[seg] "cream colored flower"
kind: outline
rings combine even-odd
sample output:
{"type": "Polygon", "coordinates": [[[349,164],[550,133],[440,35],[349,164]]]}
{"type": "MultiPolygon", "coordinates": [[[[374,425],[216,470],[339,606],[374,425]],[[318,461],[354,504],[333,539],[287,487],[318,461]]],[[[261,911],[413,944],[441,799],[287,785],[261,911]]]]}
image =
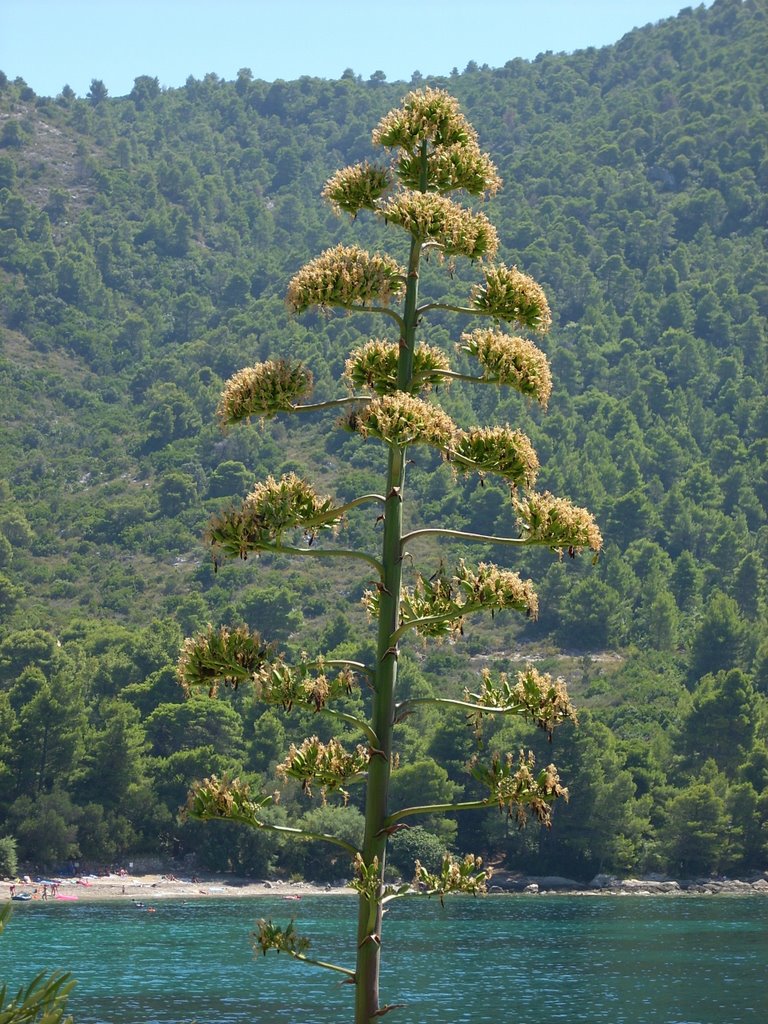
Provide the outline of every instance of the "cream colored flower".
{"type": "Polygon", "coordinates": [[[504,755],[494,754],[489,764],[483,764],[475,757],[471,763],[471,774],[489,789],[491,798],[510,814],[514,814],[520,826],[525,825],[529,810],[545,828],[551,825],[551,806],[558,797],[568,799],[568,790],[561,785],[557,769],[552,764],[535,773],[535,759],[532,752],[520,751],[517,761],[512,753],[504,755]]]}
{"type": "Polygon", "coordinates": [[[417,858],[415,862],[415,873],[412,886],[428,895],[437,895],[442,902],[445,895],[459,893],[475,895],[486,892],[488,880],[491,876],[491,869],[482,869],[482,858],[469,854],[459,860],[449,853],[445,853],[439,872],[432,873],[425,868],[417,858]]]}
{"type": "Polygon", "coordinates": [[[364,437],[373,436],[393,445],[402,446],[409,444],[426,444],[442,449],[448,446],[456,432],[456,428],[449,416],[440,408],[407,393],[398,391],[375,399],[345,418],[344,425],[364,437]]]}
{"type": "Polygon", "coordinates": [[[444,194],[461,189],[471,195],[496,194],[502,183],[496,168],[487,154],[483,152],[474,141],[435,148],[428,152],[426,164],[426,183],[422,179],[422,161],[419,153],[403,152],[396,165],[396,173],[401,183],[408,188],[421,190],[424,183],[426,191],[444,194]]]}
{"type": "Polygon", "coordinates": [[[295,706],[308,707],[315,711],[320,711],[331,701],[351,693],[354,679],[352,672],[347,669],[336,671],[335,675],[324,670],[322,658],[312,663],[303,660],[297,665],[290,665],[280,656],[260,666],[253,679],[256,697],[268,704],[279,705],[288,712],[295,706]]]}
{"type": "MultiPolygon", "coordinates": [[[[518,574],[487,563],[480,563],[474,570],[462,560],[452,576],[440,571],[427,578],[418,573],[414,588],[403,587],[401,592],[400,625],[404,627],[410,626],[423,636],[438,639],[462,634],[464,617],[471,612],[508,609],[520,611],[535,619],[538,613],[538,599],[531,580],[523,580],[518,574]]],[[[378,590],[367,590],[363,596],[363,603],[369,616],[374,618],[378,612],[380,597],[378,590]]]]}
{"type": "Polygon", "coordinates": [[[530,487],[534,484],[539,468],[539,461],[528,437],[522,432],[506,426],[475,428],[460,434],[453,445],[451,456],[456,456],[455,465],[460,472],[470,470],[492,472],[502,476],[518,486],[530,487]]]}
{"type": "Polygon", "coordinates": [[[567,499],[557,497],[548,492],[529,492],[521,498],[513,497],[513,503],[523,538],[544,543],[557,550],[567,548],[572,555],[581,549],[587,547],[598,553],[602,546],[602,536],[593,516],[585,509],[574,505],[567,499]]]}
{"type": "Polygon", "coordinates": [[[485,270],[485,284],[475,287],[472,297],[472,303],[475,309],[486,313],[496,319],[514,322],[544,334],[551,327],[552,317],[546,297],[540,286],[529,276],[521,272],[515,267],[510,268],[499,265],[485,270]]]}
{"type": "Polygon", "coordinates": [[[331,499],[317,494],[311,486],[291,472],[277,480],[270,476],[265,482],[258,483],[240,504],[225,510],[211,519],[207,533],[207,538],[216,551],[232,557],[245,558],[249,552],[255,552],[281,543],[286,532],[297,528],[313,538],[321,529],[335,529],[341,521],[343,515],[337,512],[331,499]]]}
{"type": "Polygon", "coordinates": [[[313,378],[311,372],[300,363],[280,359],[267,361],[240,370],[227,381],[222,392],[217,410],[217,415],[222,426],[234,424],[252,416],[267,418],[274,416],[279,412],[292,410],[298,401],[312,394],[313,378]]]}
{"type": "Polygon", "coordinates": [[[513,387],[522,394],[536,399],[542,407],[546,408],[552,389],[552,379],[548,360],[545,354],[527,338],[511,336],[491,328],[481,328],[462,335],[461,343],[456,348],[467,352],[476,358],[483,368],[485,380],[513,387]]]}
{"type": "MultiPolygon", "coordinates": [[[[398,343],[372,339],[352,352],[345,365],[344,377],[352,390],[363,388],[380,395],[391,394],[398,390],[398,374],[399,348],[398,343]]],[[[447,383],[439,371],[449,371],[448,358],[437,348],[419,343],[414,352],[410,393],[426,392],[436,383],[447,383]]]]}
{"type": "Polygon", "coordinates": [[[464,208],[446,197],[432,193],[404,190],[380,205],[377,212],[388,222],[398,224],[422,242],[432,241],[438,244],[444,255],[449,256],[461,255],[473,260],[493,257],[498,249],[498,236],[494,227],[484,215],[464,208]]]}
{"type": "Polygon", "coordinates": [[[354,216],[362,209],[375,209],[377,201],[390,186],[390,175],[387,169],[364,162],[347,167],[338,171],[327,181],[322,194],[339,213],[346,212],[354,216]]]}
{"type": "Polygon", "coordinates": [[[400,148],[413,153],[425,141],[437,146],[450,146],[460,143],[476,143],[476,132],[460,111],[458,101],[443,90],[428,88],[408,93],[399,107],[390,111],[373,131],[372,140],[374,144],[390,148],[400,148]]]}
{"type": "Polygon", "coordinates": [[[294,778],[302,783],[302,787],[307,794],[311,794],[311,785],[316,782],[323,790],[341,790],[351,782],[357,781],[365,775],[370,758],[370,750],[359,744],[353,752],[348,752],[337,739],[331,738],[326,744],[314,736],[303,741],[299,748],[292,744],[285,760],[277,766],[277,773],[285,778],[294,778]]]}
{"type": "Polygon", "coordinates": [[[538,599],[531,580],[523,580],[518,573],[501,568],[491,563],[481,563],[474,569],[461,560],[456,573],[456,579],[465,604],[490,610],[512,609],[525,612],[529,618],[536,619],[538,615],[538,599]]]}
{"type": "Polygon", "coordinates": [[[187,695],[201,689],[213,697],[222,683],[236,689],[241,683],[252,680],[262,667],[274,657],[273,647],[262,640],[258,632],[252,632],[245,626],[234,629],[226,627],[215,628],[209,625],[205,630],[185,640],[177,668],[177,674],[182,687],[187,695]]]}
{"type": "Polygon", "coordinates": [[[328,307],[336,306],[351,307],[378,302],[386,306],[392,297],[400,294],[404,289],[404,270],[388,255],[372,254],[356,246],[347,247],[340,245],[326,251],[303,267],[288,284],[287,302],[290,309],[298,313],[313,306],[328,307]]]}
{"type": "Polygon", "coordinates": [[[542,673],[532,665],[517,672],[515,684],[511,684],[506,673],[499,673],[498,680],[494,679],[489,669],[483,669],[481,690],[477,693],[465,690],[465,700],[492,709],[503,709],[518,714],[524,713],[551,736],[555,727],[567,720],[576,721],[576,711],[568,695],[565,682],[562,678],[553,679],[549,673],[542,673]]]}

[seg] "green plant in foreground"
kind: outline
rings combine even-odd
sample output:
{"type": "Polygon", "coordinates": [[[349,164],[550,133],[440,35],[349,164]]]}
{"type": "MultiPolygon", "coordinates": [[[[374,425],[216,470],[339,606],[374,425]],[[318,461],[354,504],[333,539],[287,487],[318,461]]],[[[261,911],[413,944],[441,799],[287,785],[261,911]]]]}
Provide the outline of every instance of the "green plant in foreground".
{"type": "MultiPolygon", "coordinates": [[[[15,997],[7,998],[7,984],[0,985],[0,1024],[72,1024],[72,1017],[64,1017],[68,997],[75,983],[68,974],[56,972],[46,979],[44,972],[39,974],[25,987],[19,990],[15,997]]],[[[12,909],[10,903],[6,903],[0,910],[0,935],[4,930],[11,917],[12,909]]]]}
{"type": "Polygon", "coordinates": [[[270,800],[237,780],[211,778],[197,785],[190,796],[189,812],[199,819],[236,821],[286,834],[325,839],[350,855],[359,902],[356,964],[352,969],[308,958],[308,940],[269,921],[260,922],[256,945],[263,953],[274,950],[342,973],[355,989],[354,1024],[368,1024],[395,1007],[379,1005],[382,909],[392,900],[418,894],[477,893],[485,889],[486,872],[476,857],[446,858],[434,873],[417,863],[413,885],[388,886],[383,879],[388,840],[413,816],[496,806],[523,824],[529,814],[548,827],[554,800],[567,794],[553,765],[537,768],[531,752],[490,753],[486,764],[476,758],[468,768],[488,795],[461,803],[391,808],[388,801],[394,729],[424,703],[468,714],[474,728],[487,715],[522,715],[548,732],[575,714],[562,682],[531,668],[511,680],[485,672],[479,689],[460,700],[437,697],[397,700],[398,651],[409,632],[440,639],[461,633],[465,616],[483,610],[515,609],[535,618],[539,604],[532,582],[496,565],[459,563],[453,572],[422,573],[410,568],[419,539],[427,536],[521,546],[541,545],[559,553],[601,548],[601,535],[590,514],[566,500],[533,490],[539,463],[527,436],[507,426],[461,430],[428,394],[433,385],[457,380],[511,387],[546,408],[552,390],[547,357],[531,340],[506,333],[509,323],[532,333],[545,333],[552,322],[546,297],[537,283],[516,268],[491,263],[499,242],[487,217],[457,203],[452,193],[480,196],[497,190],[500,179],[454,99],[439,89],[410,93],[374,130],[373,141],[393,153],[390,163],[346,168],[328,181],[323,194],[337,209],[355,216],[365,209],[410,236],[408,265],[355,247],[335,246],[301,269],[289,284],[287,298],[293,312],[330,307],[377,314],[393,328],[393,339],[370,339],[350,355],[343,376],[353,395],[322,403],[308,403],[312,377],[302,366],[273,359],[237,373],[225,386],[218,412],[224,426],[254,417],[345,406],[342,425],[360,436],[380,440],[388,450],[387,475],[381,490],[338,505],[293,475],[257,485],[240,506],[217,515],[208,533],[216,558],[268,552],[359,560],[375,581],[363,600],[378,632],[374,663],[305,657],[294,665],[250,630],[209,629],[186,641],[178,669],[186,692],[250,684],[258,700],[289,710],[298,704],[357,728],[362,741],[353,752],[313,737],[289,751],[279,773],[326,792],[365,786],[365,837],[360,850],[342,839],[273,823],[262,812],[270,800]],[[435,449],[460,472],[494,473],[507,481],[520,530],[517,537],[494,537],[438,527],[407,531],[404,522],[407,450],[418,443],[435,449]],[[429,252],[480,263],[483,277],[464,305],[419,298],[420,260],[429,252]],[[476,375],[454,372],[445,353],[417,342],[417,331],[436,310],[489,318],[494,326],[464,334],[456,348],[478,360],[476,375]],[[372,506],[384,526],[379,555],[322,544],[318,537],[335,533],[353,508],[372,506]],[[370,712],[364,719],[333,706],[363,678],[370,712]]]}

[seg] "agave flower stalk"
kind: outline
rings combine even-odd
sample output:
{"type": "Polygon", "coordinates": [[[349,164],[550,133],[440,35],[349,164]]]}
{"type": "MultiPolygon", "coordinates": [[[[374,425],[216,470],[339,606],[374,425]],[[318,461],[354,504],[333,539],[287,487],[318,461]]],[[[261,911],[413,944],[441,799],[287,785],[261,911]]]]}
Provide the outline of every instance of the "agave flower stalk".
{"type": "Polygon", "coordinates": [[[499,175],[452,96],[430,88],[408,94],[375,128],[372,141],[390,152],[390,164],[359,164],[336,173],[326,185],[324,196],[340,214],[371,215],[410,237],[406,267],[389,256],[340,245],[327,250],[298,271],[287,288],[287,306],[297,315],[313,307],[380,314],[397,335],[363,341],[348,358],[342,380],[354,394],[311,405],[312,373],[300,363],[275,358],[241,371],[225,386],[218,412],[223,426],[295,412],[346,407],[339,425],[387,446],[387,467],[380,494],[366,494],[340,505],[292,474],[258,484],[240,505],[215,516],[207,534],[217,559],[263,552],[356,559],[375,574],[363,601],[376,630],[376,653],[370,665],[305,655],[295,664],[249,629],[210,628],[185,643],[178,674],[187,692],[251,685],[256,699],[287,712],[296,706],[332,716],[357,731],[362,741],[353,749],[313,736],[288,751],[278,773],[300,783],[305,793],[343,793],[352,785],[364,787],[365,834],[359,850],[342,838],[272,823],[265,809],[271,800],[238,780],[210,778],[193,789],[189,813],[207,820],[235,820],[288,835],[321,838],[350,856],[359,903],[354,968],[307,956],[308,940],[293,927],[260,922],[256,940],[261,953],[275,951],[342,974],[354,987],[354,1024],[372,1024],[399,1004],[381,1004],[379,990],[383,907],[401,896],[483,892],[488,874],[476,856],[448,857],[434,874],[417,864],[413,883],[394,887],[384,884],[388,840],[412,816],[497,806],[523,823],[529,816],[549,827],[554,801],[568,796],[555,765],[536,768],[531,752],[494,752],[488,761],[473,760],[467,768],[488,793],[471,801],[390,807],[394,731],[403,718],[429,703],[467,715],[476,731],[488,716],[521,716],[548,733],[576,715],[562,682],[528,668],[513,680],[488,673],[460,699],[442,696],[397,700],[399,652],[412,633],[436,639],[461,635],[466,617],[476,612],[509,608],[535,618],[539,601],[532,581],[487,562],[474,566],[462,560],[453,572],[421,573],[406,558],[406,545],[427,536],[488,544],[549,547],[556,552],[600,551],[602,537],[590,513],[548,493],[532,491],[540,464],[527,436],[507,425],[459,430],[431,393],[437,384],[453,381],[510,387],[546,408],[553,387],[546,354],[526,336],[512,336],[500,325],[515,324],[521,331],[545,334],[553,319],[541,286],[519,269],[494,262],[500,241],[486,215],[461,205],[461,194],[480,197],[497,191],[499,175]],[[406,474],[410,447],[421,443],[437,448],[458,472],[495,473],[508,481],[519,535],[500,537],[435,526],[406,530],[406,474]],[[482,278],[463,305],[420,295],[421,258],[431,250],[479,265],[482,278]],[[493,325],[463,334],[457,348],[480,364],[477,376],[452,370],[447,354],[421,340],[434,310],[490,319],[493,325]],[[346,517],[372,504],[384,526],[377,553],[335,547],[334,540],[346,517]],[[369,705],[364,717],[336,706],[362,677],[369,705]]]}

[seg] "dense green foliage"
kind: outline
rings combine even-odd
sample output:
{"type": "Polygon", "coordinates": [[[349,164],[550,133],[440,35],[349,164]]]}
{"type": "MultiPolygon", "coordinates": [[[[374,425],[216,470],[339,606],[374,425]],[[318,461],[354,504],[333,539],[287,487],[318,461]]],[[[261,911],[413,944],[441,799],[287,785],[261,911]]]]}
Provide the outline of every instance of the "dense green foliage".
{"type": "MultiPolygon", "coordinates": [[[[328,728],[307,714],[285,723],[238,692],[230,704],[183,699],[172,672],[182,637],[209,622],[245,621],[297,652],[317,647],[360,654],[361,588],[342,570],[271,558],[214,572],[199,541],[208,517],[269,473],[301,472],[342,501],[376,487],[378,450],[340,431],[326,438],[311,415],[224,434],[211,423],[223,381],[248,361],[300,356],[314,371],[316,397],[332,399],[348,351],[376,325],[306,314],[297,321],[284,306],[285,283],[308,258],[336,243],[378,245],[376,225],[336,218],[317,196],[337,167],[370,156],[370,128],[407,89],[377,80],[260,82],[245,68],[232,83],[210,75],[170,91],[142,75],[129,96],[113,100],[96,80],[87,97],[38,98],[23,82],[0,77],[0,417],[0,835],[14,836],[20,860],[55,864],[71,856],[106,863],[136,852],[196,853],[202,865],[260,873],[277,864],[290,871],[325,872],[310,847],[288,851],[276,839],[176,820],[190,780],[229,769],[256,779],[271,769],[289,739],[328,728]]],[[[766,0],[716,0],[606,47],[464,71],[446,82],[496,161],[506,187],[484,207],[499,232],[502,257],[540,280],[553,306],[554,325],[545,343],[557,389],[547,413],[496,390],[451,388],[443,403],[457,423],[509,421],[528,433],[544,466],[539,484],[591,508],[601,525],[607,548],[595,568],[528,553],[522,570],[540,580],[540,619],[524,625],[504,612],[452,646],[408,653],[400,669],[405,694],[431,693],[436,678],[472,688],[488,652],[565,675],[582,713],[579,729],[560,729],[553,754],[573,796],[548,834],[518,833],[493,813],[419,823],[458,850],[477,847],[477,833],[514,868],[534,865],[582,876],[598,870],[744,871],[765,865],[768,809],[768,643],[765,639],[768,547],[768,276],[765,256],[768,171],[766,0]]],[[[476,477],[461,478],[419,449],[408,480],[421,520],[484,533],[509,533],[514,523],[505,488],[489,477],[482,502],[472,505],[476,477]]],[[[403,754],[450,796],[472,795],[464,724],[428,715],[404,729],[403,754]]],[[[379,528],[373,516],[357,515],[346,525],[351,545],[372,545],[379,528]]],[[[447,350],[464,325],[446,311],[427,340],[447,350]]],[[[299,792],[288,787],[275,814],[311,815],[299,792]]],[[[469,278],[458,265],[455,294],[465,295],[469,278]]],[[[353,805],[337,829],[355,829],[353,805]]]]}

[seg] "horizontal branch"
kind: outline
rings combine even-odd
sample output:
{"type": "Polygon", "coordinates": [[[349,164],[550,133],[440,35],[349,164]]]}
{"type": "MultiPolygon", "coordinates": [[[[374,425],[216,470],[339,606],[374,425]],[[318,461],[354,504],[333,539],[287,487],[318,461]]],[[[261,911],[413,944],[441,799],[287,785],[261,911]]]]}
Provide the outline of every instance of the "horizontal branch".
{"type": "Polygon", "coordinates": [[[343,974],[350,979],[355,980],[355,973],[353,970],[328,962],[315,959],[293,950],[288,950],[289,955],[295,959],[306,964],[323,968],[343,974]]]}
{"type": "Polygon", "coordinates": [[[316,557],[346,557],[364,561],[373,566],[380,577],[384,575],[383,567],[377,559],[364,553],[349,549],[298,548],[290,546],[266,544],[262,544],[255,550],[281,554],[296,555],[316,557]]]}
{"type": "MultiPolygon", "coordinates": [[[[471,469],[481,474],[490,472],[495,473],[500,471],[490,468],[464,456],[450,448],[446,447],[441,450],[449,461],[471,469]]],[[[505,475],[502,471],[499,475],[505,475]]]]}
{"type": "Polygon", "coordinates": [[[335,513],[345,512],[352,508],[368,502],[378,502],[382,504],[386,504],[386,498],[382,495],[375,493],[362,495],[343,505],[339,506],[335,509],[335,513]]]}
{"type": "Polygon", "coordinates": [[[484,384],[489,384],[498,385],[501,383],[496,379],[486,377],[460,373],[455,371],[438,369],[435,369],[430,372],[433,377],[438,377],[455,380],[484,384]]]}
{"type": "Polygon", "coordinates": [[[401,334],[405,334],[405,324],[403,318],[393,310],[387,307],[373,306],[367,306],[356,304],[350,304],[334,303],[335,307],[344,309],[354,312],[379,313],[390,317],[398,324],[401,334]]]}
{"type": "Polygon", "coordinates": [[[336,709],[327,707],[321,707],[320,712],[330,715],[351,725],[363,732],[373,748],[378,750],[380,747],[380,742],[376,733],[367,722],[349,713],[340,711],[336,709]]]}
{"type": "Polygon", "coordinates": [[[433,303],[427,303],[417,309],[417,314],[420,315],[432,310],[438,310],[454,312],[469,315],[479,315],[492,318],[492,314],[487,311],[469,307],[457,306],[452,304],[432,302],[433,303]]]}
{"type": "Polygon", "coordinates": [[[415,618],[401,624],[390,636],[390,646],[394,646],[409,629],[451,621],[463,618],[465,615],[484,610],[483,603],[468,603],[460,608],[443,614],[415,618]]]}
{"type": "Polygon", "coordinates": [[[443,814],[458,811],[481,809],[495,805],[497,801],[494,796],[480,800],[468,801],[456,803],[435,804],[410,807],[395,811],[386,818],[383,827],[387,829],[403,818],[419,814],[443,814]]]}
{"type": "Polygon", "coordinates": [[[528,710],[525,704],[521,703],[503,706],[490,706],[457,699],[434,697],[407,698],[396,705],[395,710],[396,720],[408,713],[410,708],[417,705],[438,705],[453,707],[472,712],[481,712],[485,714],[514,714],[528,710]]]}
{"type": "Polygon", "coordinates": [[[346,396],[342,398],[301,405],[292,405],[287,409],[280,411],[300,413],[320,411],[345,405],[352,403],[358,403],[372,400],[369,396],[346,396]]]}
{"type": "Polygon", "coordinates": [[[342,505],[333,507],[313,517],[309,517],[296,524],[296,528],[308,531],[317,526],[321,526],[336,519],[350,510],[363,504],[376,502],[380,504],[386,504],[386,499],[383,495],[373,493],[360,496],[342,505]]]}
{"type": "Polygon", "coordinates": [[[321,658],[316,661],[312,661],[306,662],[304,667],[315,669],[329,667],[333,668],[340,667],[345,667],[367,675],[372,678],[374,673],[371,668],[363,663],[346,659],[331,659],[321,658]]]}
{"type": "Polygon", "coordinates": [[[516,538],[479,534],[446,528],[423,528],[404,535],[401,539],[402,550],[407,542],[421,536],[430,535],[439,535],[464,540],[495,544],[531,547],[540,546],[551,548],[555,545],[559,547],[566,546],[569,542],[567,538],[556,541],[550,538],[516,538]]]}
{"type": "Polygon", "coordinates": [[[429,535],[446,536],[462,540],[466,540],[496,544],[511,545],[524,545],[532,543],[522,538],[513,538],[482,534],[444,528],[423,528],[406,534],[400,539],[403,547],[407,542],[419,537],[429,535]]]}
{"type": "Polygon", "coordinates": [[[259,820],[256,825],[253,818],[234,812],[225,816],[217,815],[194,815],[202,820],[217,821],[232,821],[290,836],[299,839],[316,839],[336,845],[344,849],[354,858],[360,851],[351,844],[339,837],[329,834],[309,831],[295,827],[276,824],[259,820]]]}
{"type": "Polygon", "coordinates": [[[381,904],[383,908],[389,903],[396,899],[400,899],[409,896],[422,895],[419,891],[409,887],[408,891],[389,893],[381,898],[381,904]]]}

